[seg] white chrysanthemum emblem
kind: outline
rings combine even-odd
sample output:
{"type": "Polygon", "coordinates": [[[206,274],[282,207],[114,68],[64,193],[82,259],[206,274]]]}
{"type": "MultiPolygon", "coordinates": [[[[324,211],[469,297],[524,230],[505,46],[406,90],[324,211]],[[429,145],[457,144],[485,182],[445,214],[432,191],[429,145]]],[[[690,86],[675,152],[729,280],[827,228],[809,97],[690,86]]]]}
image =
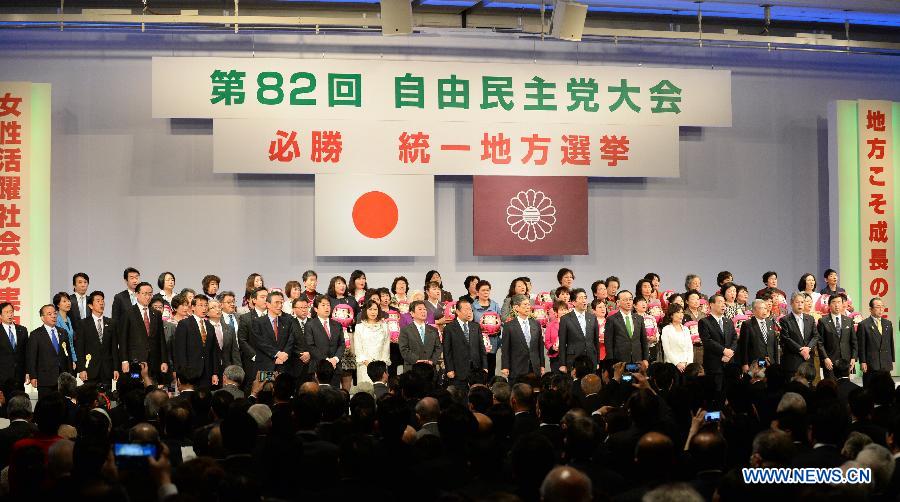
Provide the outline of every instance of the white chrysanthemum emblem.
{"type": "Polygon", "coordinates": [[[507,223],[510,227],[511,232],[519,237],[522,241],[534,242],[545,238],[551,231],[556,222],[556,209],[552,203],[552,199],[540,191],[530,189],[526,191],[521,191],[514,197],[510,199],[510,203],[507,209],[507,223]]]}

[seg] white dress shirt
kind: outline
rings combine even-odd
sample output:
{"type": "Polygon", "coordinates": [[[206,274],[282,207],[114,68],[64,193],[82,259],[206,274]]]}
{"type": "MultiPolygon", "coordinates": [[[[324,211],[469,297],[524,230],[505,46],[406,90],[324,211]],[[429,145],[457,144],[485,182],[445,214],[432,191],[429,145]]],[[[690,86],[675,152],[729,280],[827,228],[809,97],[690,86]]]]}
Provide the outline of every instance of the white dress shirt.
{"type": "Polygon", "coordinates": [[[670,324],[664,327],[662,331],[661,338],[665,358],[665,362],[677,365],[681,363],[689,364],[693,362],[693,346],[690,331],[682,325],[680,332],[676,330],[674,325],[670,324]]]}

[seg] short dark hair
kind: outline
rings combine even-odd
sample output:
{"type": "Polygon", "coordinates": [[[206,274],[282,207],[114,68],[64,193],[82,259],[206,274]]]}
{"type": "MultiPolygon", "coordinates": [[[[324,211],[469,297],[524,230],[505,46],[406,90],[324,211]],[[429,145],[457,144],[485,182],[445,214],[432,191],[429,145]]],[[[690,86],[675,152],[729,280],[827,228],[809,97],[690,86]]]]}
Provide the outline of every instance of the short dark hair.
{"type": "Polygon", "coordinates": [[[777,273],[774,271],[766,271],[762,276],[763,283],[765,284],[767,283],[769,278],[773,276],[777,277],[777,273]]]}
{"type": "Polygon", "coordinates": [[[330,305],[330,302],[327,296],[321,294],[317,296],[316,297],[313,302],[313,308],[316,309],[320,306],[323,300],[324,301],[330,305]]]}
{"type": "Polygon", "coordinates": [[[803,274],[802,274],[798,282],[797,291],[798,291],[802,292],[806,290],[806,281],[807,277],[813,277],[815,283],[815,277],[813,274],[809,273],[805,273],[803,274]]]}
{"type": "Polygon", "coordinates": [[[574,280],[575,275],[573,271],[571,269],[563,267],[558,270],[557,275],[557,280],[560,284],[563,278],[566,274],[571,274],[574,280]]]}
{"type": "Polygon", "coordinates": [[[174,281],[175,277],[173,273],[169,272],[162,272],[158,277],[157,283],[159,288],[162,289],[164,288],[164,283],[166,275],[171,275],[174,281]]]}
{"type": "Polygon", "coordinates": [[[367,365],[366,371],[368,376],[372,382],[379,382],[387,371],[387,366],[385,362],[378,360],[374,360],[367,365]]]}
{"type": "Polygon", "coordinates": [[[139,276],[141,275],[139,271],[135,268],[131,267],[129,267],[124,270],[123,275],[123,280],[127,280],[130,273],[135,273],[139,276]]]}
{"type": "Polygon", "coordinates": [[[849,377],[850,366],[848,360],[842,358],[834,361],[833,370],[835,377],[840,378],[845,377],[849,377]]]}
{"type": "Polygon", "coordinates": [[[716,292],[708,298],[708,303],[710,303],[710,304],[714,303],[717,298],[722,298],[724,302],[724,297],[721,293],[717,292],[716,292]]]}
{"type": "Polygon", "coordinates": [[[300,297],[294,299],[291,303],[291,308],[294,308],[298,302],[302,302],[309,303],[308,299],[305,295],[301,295],[300,297]]]}
{"type": "Polygon", "coordinates": [[[605,282],[608,287],[610,285],[608,284],[612,281],[616,282],[618,284],[616,285],[621,285],[621,282],[618,277],[614,276],[610,276],[606,278],[605,282]]]}
{"type": "Polygon", "coordinates": [[[568,287],[562,286],[558,286],[554,291],[554,296],[558,297],[563,293],[568,293],[572,297],[571,292],[568,287]]]}
{"type": "Polygon", "coordinates": [[[409,304],[409,310],[410,312],[414,312],[417,306],[422,305],[423,307],[425,306],[425,302],[420,300],[415,300],[409,304]]]}
{"type": "Polygon", "coordinates": [[[204,294],[207,291],[209,286],[212,282],[218,283],[216,284],[221,284],[221,280],[219,276],[211,274],[204,276],[201,283],[204,294]]]}
{"type": "Polygon", "coordinates": [[[724,271],[720,271],[717,275],[717,285],[722,285],[729,276],[733,279],[733,274],[726,270],[722,270],[724,271]]]}
{"type": "Polygon", "coordinates": [[[627,293],[633,296],[631,297],[635,297],[634,296],[629,290],[625,289],[621,290],[619,290],[616,295],[616,300],[619,300],[621,296],[623,293],[627,293]]]}
{"type": "Polygon", "coordinates": [[[874,301],[878,300],[879,301],[883,301],[881,297],[875,296],[870,299],[868,303],[870,309],[874,307],[874,301]]]}
{"type": "Polygon", "coordinates": [[[456,301],[455,309],[458,311],[460,310],[462,305],[465,304],[469,304],[471,307],[472,303],[468,298],[461,298],[456,301]]]}
{"type": "Polygon", "coordinates": [[[135,292],[139,292],[141,288],[145,286],[150,288],[152,293],[152,289],[153,289],[151,284],[145,281],[137,284],[135,288],[135,292]]]}
{"type": "Polygon", "coordinates": [[[846,294],[842,293],[837,293],[837,294],[830,296],[828,301],[829,305],[836,299],[841,299],[844,301],[842,302],[847,302],[847,298],[846,294]]]}
{"type": "Polygon", "coordinates": [[[61,301],[64,298],[69,299],[69,297],[67,293],[63,292],[58,292],[53,296],[52,301],[53,305],[58,309],[61,301]]]}
{"type": "MultiPolygon", "coordinates": [[[[95,290],[88,295],[87,300],[87,305],[92,305],[96,297],[105,298],[103,291],[95,290]]],[[[2,311],[2,307],[0,307],[0,311],[2,311]]]]}
{"type": "Polygon", "coordinates": [[[202,301],[207,302],[209,301],[209,297],[204,294],[197,294],[192,298],[191,303],[191,307],[196,306],[198,302],[202,301]]]}
{"type": "Polygon", "coordinates": [[[335,368],[329,360],[323,359],[318,361],[315,372],[317,379],[319,383],[330,383],[332,380],[335,372],[335,368]]]}
{"type": "Polygon", "coordinates": [[[266,303],[271,303],[272,299],[277,296],[284,298],[284,294],[279,291],[270,291],[272,292],[268,292],[266,299],[266,303]]]}
{"type": "Polygon", "coordinates": [[[823,279],[827,279],[829,275],[833,274],[837,274],[837,271],[831,268],[827,268],[829,269],[826,269],[823,275],[823,279]]]}
{"type": "Polygon", "coordinates": [[[477,282],[481,279],[477,276],[473,275],[470,275],[465,278],[464,283],[464,288],[467,292],[468,290],[469,284],[474,280],[477,286],[477,282]]]}
{"type": "Polygon", "coordinates": [[[76,282],[76,280],[80,277],[84,279],[85,281],[89,283],[90,281],[89,277],[86,273],[82,272],[77,272],[79,273],[74,274],[72,278],[72,285],[74,286],[76,282]]]}
{"type": "Polygon", "coordinates": [[[187,297],[182,294],[174,295],[171,301],[171,309],[176,310],[187,302],[187,297]]]}
{"type": "Polygon", "coordinates": [[[573,301],[577,297],[579,293],[584,293],[587,298],[587,294],[586,291],[582,288],[576,288],[572,290],[570,290],[570,296],[573,301]]]}
{"type": "Polygon", "coordinates": [[[490,282],[484,279],[480,279],[476,285],[476,291],[480,290],[483,286],[486,286],[490,288],[492,287],[490,282]]]}
{"type": "Polygon", "coordinates": [[[397,294],[396,287],[398,283],[398,282],[402,281],[406,284],[407,288],[408,291],[409,287],[409,283],[408,279],[404,276],[398,276],[393,279],[390,290],[392,294],[397,294]]]}
{"type": "Polygon", "coordinates": [[[304,282],[310,277],[318,277],[316,272],[312,270],[306,270],[302,275],[302,281],[304,282]]]}

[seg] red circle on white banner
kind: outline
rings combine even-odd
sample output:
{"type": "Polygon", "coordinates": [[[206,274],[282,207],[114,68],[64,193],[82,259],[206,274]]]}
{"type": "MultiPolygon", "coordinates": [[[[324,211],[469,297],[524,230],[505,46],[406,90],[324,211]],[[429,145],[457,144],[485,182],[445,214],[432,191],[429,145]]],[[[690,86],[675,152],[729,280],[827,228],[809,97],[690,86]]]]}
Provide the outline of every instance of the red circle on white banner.
{"type": "Polygon", "coordinates": [[[355,201],[352,211],[352,219],[356,229],[366,237],[377,239],[385,237],[395,229],[398,222],[398,208],[396,202],[388,195],[379,191],[370,191],[362,195],[355,201]]]}

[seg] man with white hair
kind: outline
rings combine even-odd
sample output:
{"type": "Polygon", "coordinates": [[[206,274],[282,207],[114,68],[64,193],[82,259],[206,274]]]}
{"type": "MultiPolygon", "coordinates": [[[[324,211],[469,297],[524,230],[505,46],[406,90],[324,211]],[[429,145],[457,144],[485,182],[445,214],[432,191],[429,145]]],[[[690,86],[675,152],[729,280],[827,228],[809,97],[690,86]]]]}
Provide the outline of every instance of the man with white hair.
{"type": "Polygon", "coordinates": [[[863,448],[861,452],[857,455],[856,460],[863,468],[867,467],[871,469],[872,477],[869,494],[872,497],[883,495],[889,488],[895,468],[895,462],[889,449],[877,444],[869,444],[863,448]]]}
{"type": "Polygon", "coordinates": [[[235,364],[226,367],[223,373],[223,387],[215,392],[227,392],[233,395],[235,399],[242,399],[246,396],[241,389],[245,379],[245,373],[242,367],[235,364]]]}
{"type": "Polygon", "coordinates": [[[738,342],[738,356],[743,372],[748,372],[751,363],[763,360],[768,364],[774,364],[778,362],[778,353],[777,340],[774,322],[769,317],[767,303],[761,299],[755,299],[752,305],[753,317],[743,322],[738,342]]]}

